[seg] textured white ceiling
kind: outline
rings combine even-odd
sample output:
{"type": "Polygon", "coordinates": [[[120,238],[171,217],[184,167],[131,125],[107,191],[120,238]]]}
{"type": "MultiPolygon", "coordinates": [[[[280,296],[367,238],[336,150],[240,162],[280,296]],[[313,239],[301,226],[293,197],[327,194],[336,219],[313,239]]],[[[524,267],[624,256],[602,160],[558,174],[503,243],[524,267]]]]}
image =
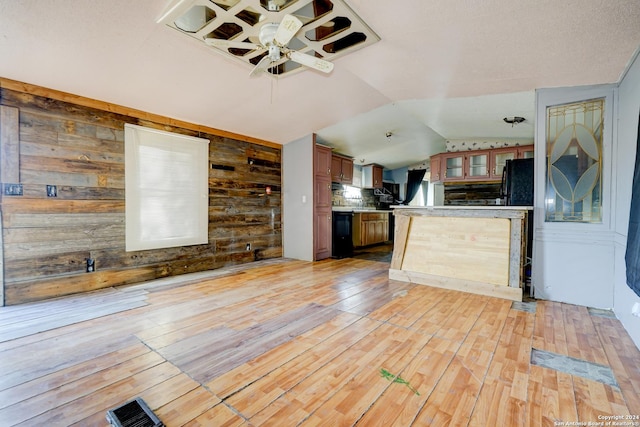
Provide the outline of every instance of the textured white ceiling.
{"type": "Polygon", "coordinates": [[[206,46],[156,22],[173,3],[169,0],[0,0],[0,76],[9,78],[283,144],[314,133],[344,153],[392,167],[415,163],[442,149],[445,139],[484,138],[533,138],[534,89],[617,82],[640,44],[640,1],[632,0],[605,2],[598,0],[429,0],[405,0],[396,3],[378,0],[346,0],[350,7],[379,35],[382,41],[335,60],[335,69],[329,76],[310,70],[276,80],[266,77],[248,78],[251,67],[226,58],[206,46]],[[527,122],[512,128],[501,120],[506,115],[526,116],[527,122]],[[389,142],[384,135],[388,130],[395,134],[389,142]]]}

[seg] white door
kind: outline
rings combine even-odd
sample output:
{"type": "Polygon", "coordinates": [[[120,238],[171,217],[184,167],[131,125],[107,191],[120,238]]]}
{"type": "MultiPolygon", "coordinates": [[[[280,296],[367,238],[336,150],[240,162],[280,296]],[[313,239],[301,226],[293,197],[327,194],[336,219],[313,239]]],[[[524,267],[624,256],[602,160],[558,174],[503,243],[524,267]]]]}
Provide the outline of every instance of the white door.
{"type": "Polygon", "coordinates": [[[598,308],[612,308],[614,275],[614,230],[612,224],[611,200],[612,188],[611,170],[612,160],[612,137],[615,87],[611,85],[538,90],[536,98],[535,162],[535,183],[534,236],[532,272],[532,284],[536,298],[564,302],[598,308]]]}

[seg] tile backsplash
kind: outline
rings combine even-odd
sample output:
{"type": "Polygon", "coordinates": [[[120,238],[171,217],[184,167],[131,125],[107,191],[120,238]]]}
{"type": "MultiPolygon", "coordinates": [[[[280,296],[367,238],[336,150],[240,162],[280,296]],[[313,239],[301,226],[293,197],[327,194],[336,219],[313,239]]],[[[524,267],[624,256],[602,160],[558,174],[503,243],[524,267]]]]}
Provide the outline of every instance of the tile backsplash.
{"type": "Polygon", "coordinates": [[[360,197],[356,197],[352,194],[346,195],[346,191],[342,189],[332,190],[332,206],[355,207],[359,208],[364,207],[368,207],[375,208],[379,199],[374,194],[374,189],[356,189],[360,191],[360,197]]]}

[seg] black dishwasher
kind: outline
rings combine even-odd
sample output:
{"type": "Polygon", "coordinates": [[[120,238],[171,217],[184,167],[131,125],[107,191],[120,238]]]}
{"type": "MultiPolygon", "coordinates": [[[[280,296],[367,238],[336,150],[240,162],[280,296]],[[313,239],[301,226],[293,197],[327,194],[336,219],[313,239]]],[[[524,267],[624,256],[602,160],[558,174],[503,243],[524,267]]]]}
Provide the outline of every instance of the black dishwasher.
{"type": "Polygon", "coordinates": [[[344,258],[353,256],[352,227],[353,211],[332,211],[332,258],[344,258]]]}

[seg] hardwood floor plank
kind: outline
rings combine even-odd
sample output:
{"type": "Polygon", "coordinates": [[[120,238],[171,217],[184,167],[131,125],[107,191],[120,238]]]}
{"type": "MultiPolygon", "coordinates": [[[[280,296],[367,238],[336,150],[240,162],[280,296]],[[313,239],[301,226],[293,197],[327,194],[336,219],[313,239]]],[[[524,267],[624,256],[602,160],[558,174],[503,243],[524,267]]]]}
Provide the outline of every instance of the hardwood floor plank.
{"type": "Polygon", "coordinates": [[[528,385],[528,397],[525,410],[527,416],[524,424],[529,427],[550,426],[554,426],[557,421],[566,420],[577,420],[577,410],[572,399],[566,399],[573,396],[573,387],[570,375],[536,366],[531,366],[528,385]],[[559,384],[565,383],[568,387],[564,387],[564,393],[559,384]],[[564,380],[558,378],[564,378],[564,380]]]}
{"type": "Polygon", "coordinates": [[[536,309],[536,320],[533,339],[533,347],[538,349],[552,352],[558,354],[569,355],[566,339],[566,332],[561,303],[546,301],[538,301],[536,309]]]}
{"type": "Polygon", "coordinates": [[[596,422],[599,415],[640,414],[640,352],[617,319],[598,316],[584,307],[539,300],[526,306],[513,306],[511,301],[388,280],[388,263],[356,258],[313,262],[286,260],[232,267],[227,270],[184,276],[26,305],[0,308],[0,332],[17,337],[0,343],[0,425],[104,426],[106,411],[141,396],[168,427],[189,425],[268,426],[329,425],[368,426],[491,425],[556,426],[558,422],[596,422]],[[405,384],[390,381],[379,374],[382,367],[404,379],[421,394],[416,394],[405,384]],[[563,372],[558,360],[572,360],[573,371],[563,372]],[[587,377],[590,362],[601,375],[587,377]],[[131,307],[136,300],[147,305],[131,307]]]}
{"type": "Polygon", "coordinates": [[[629,415],[628,409],[620,392],[607,385],[579,377],[573,375],[576,405],[578,412],[578,420],[588,422],[597,422],[600,420],[599,416],[624,415],[629,415]]]}
{"type": "Polygon", "coordinates": [[[69,402],[57,406],[55,410],[51,410],[31,418],[24,422],[25,425],[68,426],[80,421],[101,411],[117,407],[155,385],[160,384],[173,376],[180,375],[180,370],[166,362],[164,362],[112,384],[104,388],[96,387],[95,392],[69,402]]]}
{"type": "Polygon", "coordinates": [[[618,320],[598,317],[593,320],[598,337],[603,344],[607,359],[607,365],[611,366],[628,408],[631,414],[640,414],[640,370],[638,367],[640,364],[640,351],[633,342],[618,320]]]}
{"type": "Polygon", "coordinates": [[[184,340],[157,350],[164,356],[200,382],[205,383],[283,343],[335,317],[339,313],[333,309],[313,304],[306,307],[289,312],[244,331],[233,332],[228,334],[201,334],[188,339],[189,343],[197,342],[197,347],[185,344],[184,340]],[[216,355],[211,354],[211,348],[217,348],[216,355]]]}
{"type": "Polygon", "coordinates": [[[223,404],[219,404],[193,420],[183,425],[186,427],[209,427],[213,426],[220,427],[249,427],[252,425],[235,413],[223,404]]]}
{"type": "Polygon", "coordinates": [[[126,379],[141,372],[163,363],[163,359],[152,351],[103,370],[51,389],[0,410],[0,419],[10,419],[18,423],[53,409],[58,406],[67,404],[75,400],[85,397],[89,392],[97,387],[103,387],[126,379]]]}
{"type": "MultiPolygon", "coordinates": [[[[180,374],[169,378],[141,392],[136,396],[122,398],[117,407],[137,397],[141,398],[157,416],[158,408],[168,404],[198,389],[199,384],[194,381],[186,375],[180,374]]],[[[101,409],[91,415],[73,424],[73,426],[81,427],[94,425],[99,426],[104,425],[106,410],[101,409]]],[[[203,406],[189,407],[190,411],[202,413],[209,408],[209,402],[205,402],[203,406]]],[[[190,404],[196,404],[201,403],[198,401],[191,401],[190,404]]],[[[97,394],[96,399],[101,398],[97,394]]],[[[215,398],[210,400],[216,400],[215,398]]]]}
{"type": "Polygon", "coordinates": [[[303,418],[296,420],[299,422],[305,419],[336,392],[353,379],[355,375],[367,367],[379,373],[380,364],[385,361],[384,353],[389,350],[390,346],[396,346],[414,332],[383,324],[372,332],[332,360],[323,366],[313,366],[316,370],[286,393],[254,416],[249,418],[254,425],[277,425],[280,419],[293,420],[300,414],[304,414],[303,418]]]}
{"type": "Polygon", "coordinates": [[[132,346],[140,342],[134,337],[129,335],[119,336],[112,336],[113,330],[100,336],[86,337],[73,342],[63,343],[48,340],[35,343],[26,347],[20,358],[8,357],[7,352],[0,353],[0,365],[6,371],[0,379],[0,390],[15,386],[79,363],[84,362],[116,350],[132,346]],[[62,352],[52,352],[51,348],[59,347],[65,345],[66,351],[62,352]]]}
{"type": "Polygon", "coordinates": [[[467,425],[469,421],[482,385],[481,380],[475,378],[459,359],[454,357],[427,401],[415,419],[414,425],[467,425]]]}
{"type": "Polygon", "coordinates": [[[82,362],[37,378],[31,381],[0,391],[0,410],[7,407],[34,397],[39,396],[80,379],[110,368],[116,365],[146,354],[150,352],[149,348],[140,343],[100,356],[90,360],[82,362]]]}
{"type": "Polygon", "coordinates": [[[437,337],[433,337],[417,354],[404,370],[396,372],[406,380],[418,391],[420,395],[404,391],[400,392],[396,383],[393,387],[388,387],[357,423],[356,425],[363,427],[370,426],[410,426],[419,412],[431,395],[433,390],[440,380],[443,373],[449,365],[460,345],[459,343],[437,337]]]}
{"type": "Polygon", "coordinates": [[[320,345],[339,333],[357,321],[361,317],[348,313],[342,313],[326,324],[320,325],[291,341],[273,349],[219,376],[207,384],[207,388],[215,392],[218,397],[225,398],[245,387],[267,376],[295,358],[304,354],[316,346],[320,345]]]}
{"type": "Polygon", "coordinates": [[[447,294],[447,290],[426,286],[416,286],[409,291],[410,297],[416,301],[392,315],[388,321],[399,326],[408,328],[415,324],[419,319],[427,313],[434,307],[441,302],[442,297],[447,294]]]}
{"type": "Polygon", "coordinates": [[[381,376],[380,369],[385,369],[395,375],[399,375],[415,357],[431,338],[420,333],[408,331],[406,335],[398,337],[397,341],[393,343],[376,359],[367,364],[339,389],[305,420],[303,425],[308,426],[326,425],[330,423],[334,425],[354,425],[376,401],[385,390],[392,389],[394,393],[403,393],[409,395],[413,398],[419,398],[419,392],[415,392],[405,385],[389,381],[381,376]]]}
{"type": "Polygon", "coordinates": [[[595,327],[593,323],[593,318],[589,313],[587,307],[581,307],[562,305],[562,311],[565,327],[565,333],[567,344],[567,355],[579,359],[599,364],[607,364],[607,358],[602,344],[597,334],[593,334],[595,327]]]}
{"type": "MultiPolygon", "coordinates": [[[[364,338],[383,325],[379,322],[364,318],[355,322],[298,357],[285,363],[264,377],[253,383],[248,387],[229,397],[226,401],[249,419],[266,407],[270,407],[288,391],[313,375],[316,371],[333,362],[335,366],[337,358],[351,349],[364,338]]],[[[217,389],[213,382],[209,384],[213,390],[217,389]]]]}
{"type": "Polygon", "coordinates": [[[207,390],[202,387],[198,387],[179,397],[159,407],[154,412],[163,422],[166,426],[182,426],[202,415],[220,403],[220,399],[207,390]]]}

